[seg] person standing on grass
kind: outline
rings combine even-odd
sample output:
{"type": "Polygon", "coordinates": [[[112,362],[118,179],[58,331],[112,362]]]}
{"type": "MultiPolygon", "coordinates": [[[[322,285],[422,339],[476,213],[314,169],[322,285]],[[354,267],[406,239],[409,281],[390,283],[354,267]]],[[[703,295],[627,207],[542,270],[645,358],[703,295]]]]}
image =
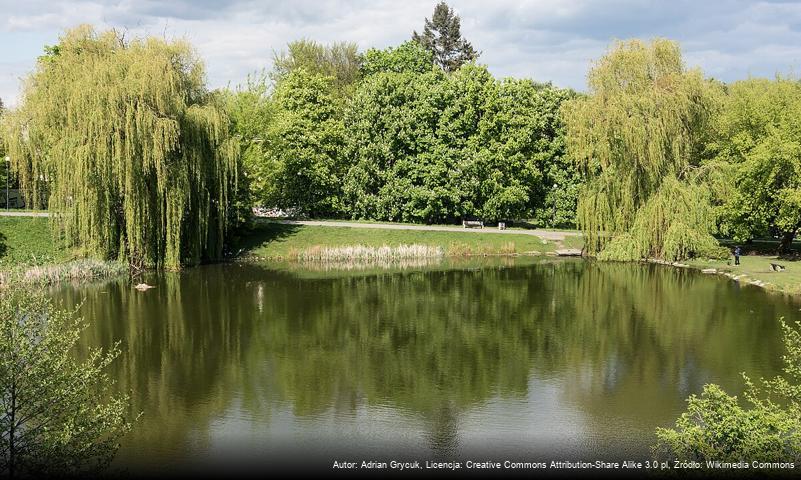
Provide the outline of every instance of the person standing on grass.
{"type": "Polygon", "coordinates": [[[736,246],[734,250],[735,265],[740,265],[740,260],[741,250],[739,246],[736,246]]]}

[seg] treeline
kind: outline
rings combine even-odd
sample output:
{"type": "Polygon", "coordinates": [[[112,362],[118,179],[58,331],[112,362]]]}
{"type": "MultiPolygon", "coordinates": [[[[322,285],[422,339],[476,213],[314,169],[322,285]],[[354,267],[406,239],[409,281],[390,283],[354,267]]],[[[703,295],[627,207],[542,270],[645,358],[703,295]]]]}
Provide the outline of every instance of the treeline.
{"type": "Polygon", "coordinates": [[[780,252],[788,251],[801,223],[801,82],[792,78],[750,79],[727,84],[704,77],[700,69],[687,69],[677,43],[659,38],[649,43],[636,40],[617,43],[589,72],[589,94],[570,102],[562,112],[567,128],[568,152],[580,167],[586,181],[581,191],[577,214],[590,254],[613,260],[635,260],[651,258],[674,260],[697,256],[728,256],[712,235],[726,236],[741,242],[762,237],[781,236],[780,252]]]}
{"type": "Polygon", "coordinates": [[[271,77],[256,78],[228,96],[235,130],[240,136],[253,204],[289,210],[313,217],[340,217],[411,222],[445,223],[473,217],[488,220],[530,219],[542,226],[573,226],[579,175],[565,155],[564,128],[558,113],[563,103],[576,95],[573,91],[522,79],[495,79],[484,66],[469,62],[449,73],[435,65],[432,52],[413,40],[396,47],[357,54],[355,47],[338,44],[327,46],[303,40],[290,44],[287,53],[277,56],[271,77]]]}
{"type": "Polygon", "coordinates": [[[252,203],[313,216],[435,223],[447,223],[473,217],[491,221],[526,219],[539,226],[577,226],[584,231],[589,254],[612,260],[665,259],[728,255],[715,238],[723,236],[739,242],[774,236],[781,238],[780,252],[788,251],[801,224],[801,84],[795,78],[749,79],[728,84],[704,76],[702,70],[686,68],[678,43],[663,39],[618,42],[590,68],[586,95],[525,79],[497,79],[475,61],[479,54],[460,34],[458,17],[442,2],[421,34],[396,47],[362,53],[352,44],[323,45],[305,40],[290,43],[287,50],[276,56],[270,75],[255,79],[227,96],[235,130],[241,138],[252,203]]]}

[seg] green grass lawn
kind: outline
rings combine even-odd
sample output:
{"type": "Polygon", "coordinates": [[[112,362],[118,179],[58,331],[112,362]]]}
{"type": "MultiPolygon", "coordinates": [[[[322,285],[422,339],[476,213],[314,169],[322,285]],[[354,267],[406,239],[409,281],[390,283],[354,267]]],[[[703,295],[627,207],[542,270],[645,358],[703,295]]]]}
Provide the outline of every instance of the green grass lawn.
{"type": "MultiPolygon", "coordinates": [[[[329,247],[356,245],[372,246],[412,244],[439,246],[449,255],[550,252],[559,247],[558,243],[541,239],[530,235],[499,234],[467,232],[457,229],[453,232],[403,230],[287,225],[258,221],[253,231],[244,237],[241,247],[245,249],[245,254],[268,258],[286,258],[302,250],[318,246],[329,247]]],[[[67,261],[73,257],[70,252],[57,246],[52,237],[48,218],[32,217],[0,217],[0,268],[15,266],[52,264],[67,261]]]]}
{"type": "Polygon", "coordinates": [[[118,276],[128,273],[128,266],[124,262],[108,261],[82,257],[71,250],[59,247],[52,237],[48,218],[40,217],[0,217],[0,289],[12,285],[16,286],[27,285],[52,285],[66,280],[87,281],[118,276]]]}
{"type": "Polygon", "coordinates": [[[583,236],[566,236],[562,242],[562,248],[582,250],[584,246],[584,241],[583,236]]]}
{"type": "Polygon", "coordinates": [[[801,294],[801,261],[794,261],[779,259],[775,256],[759,255],[741,256],[741,265],[735,266],[733,258],[726,260],[692,260],[685,263],[697,268],[714,268],[721,272],[730,273],[736,275],[745,275],[739,279],[745,282],[758,280],[765,283],[765,288],[791,294],[801,294]],[[785,266],[787,270],[780,272],[775,272],[771,270],[771,262],[785,266]]]}
{"type": "Polygon", "coordinates": [[[68,260],[70,256],[68,252],[57,247],[51,235],[49,225],[49,219],[40,217],[0,217],[0,268],[13,266],[28,265],[41,265],[68,260]]]}
{"type": "Polygon", "coordinates": [[[244,248],[243,254],[263,258],[289,258],[304,250],[316,247],[335,247],[361,245],[373,247],[407,245],[414,244],[442,247],[447,255],[496,254],[527,253],[531,252],[548,253],[557,248],[557,243],[544,240],[531,235],[498,234],[467,232],[457,230],[453,232],[439,231],[426,231],[292,225],[263,222],[258,222],[253,232],[245,236],[239,248],[244,248]]]}

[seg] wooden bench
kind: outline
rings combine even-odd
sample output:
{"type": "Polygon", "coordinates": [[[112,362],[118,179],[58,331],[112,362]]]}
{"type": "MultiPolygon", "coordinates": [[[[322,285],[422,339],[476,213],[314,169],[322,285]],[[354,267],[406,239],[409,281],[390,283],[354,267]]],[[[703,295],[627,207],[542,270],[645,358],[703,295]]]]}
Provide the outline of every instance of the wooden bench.
{"type": "Polygon", "coordinates": [[[463,228],[482,228],[483,230],[484,226],[483,221],[473,220],[463,220],[463,228]]]}
{"type": "Polygon", "coordinates": [[[784,271],[787,268],[783,265],[778,264],[774,263],[771,263],[771,270],[778,272],[784,271]]]}

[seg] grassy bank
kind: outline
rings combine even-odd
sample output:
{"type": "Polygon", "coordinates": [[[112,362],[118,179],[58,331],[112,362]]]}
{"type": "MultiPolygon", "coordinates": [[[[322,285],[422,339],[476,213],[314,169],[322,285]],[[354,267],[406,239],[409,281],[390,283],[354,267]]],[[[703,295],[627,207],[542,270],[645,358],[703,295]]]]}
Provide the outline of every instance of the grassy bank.
{"type": "MultiPolygon", "coordinates": [[[[582,248],[582,238],[569,236],[560,242],[548,241],[532,235],[514,234],[478,234],[474,232],[399,230],[293,225],[259,222],[251,233],[246,235],[240,247],[242,256],[256,259],[325,261],[334,260],[347,261],[347,257],[366,251],[365,259],[390,260],[395,257],[412,262],[419,257],[420,261],[437,256],[453,258],[481,255],[548,254],[559,248],[582,248]]],[[[0,285],[41,283],[50,284],[65,280],[85,281],[125,274],[128,268],[123,264],[86,259],[66,249],[60,248],[51,236],[48,219],[39,217],[0,217],[0,285]]],[[[764,250],[748,250],[749,255],[741,257],[741,265],[735,267],[732,260],[692,260],[684,263],[696,269],[715,269],[715,273],[728,276],[742,283],[755,284],[769,290],[796,295],[801,294],[801,261],[779,260],[776,256],[767,254],[775,245],[754,243],[764,250]],[[787,270],[780,272],[771,270],[770,263],[783,264],[787,270]]],[[[369,267],[381,268],[378,263],[369,267]]]]}
{"type": "Polygon", "coordinates": [[[43,265],[63,262],[69,260],[71,256],[69,252],[57,246],[52,237],[49,226],[49,219],[41,217],[0,217],[0,270],[13,267],[43,265]]]}
{"type": "Polygon", "coordinates": [[[0,288],[23,285],[53,285],[65,281],[89,281],[120,276],[130,272],[126,263],[89,259],[76,259],[61,263],[31,266],[19,266],[0,269],[0,288]]]}
{"type": "Polygon", "coordinates": [[[50,231],[49,219],[40,217],[0,217],[0,287],[12,285],[53,284],[67,280],[84,281],[121,275],[128,272],[127,266],[119,262],[111,262],[82,258],[67,249],[62,248],[54,240],[50,231]]]}
{"type": "Polygon", "coordinates": [[[775,256],[761,255],[749,255],[741,257],[741,265],[734,265],[733,259],[727,260],[692,260],[685,262],[692,267],[699,269],[714,269],[716,274],[725,275],[741,283],[757,285],[766,289],[792,295],[801,295],[801,262],[779,259],[775,256]],[[771,269],[771,262],[786,267],[784,271],[776,272],[771,269]]]}
{"type": "Polygon", "coordinates": [[[558,246],[556,242],[548,241],[531,235],[499,234],[478,234],[474,232],[401,230],[293,225],[261,222],[256,225],[253,232],[246,236],[241,246],[243,256],[267,259],[290,259],[302,257],[308,253],[322,249],[359,246],[379,248],[384,246],[396,248],[404,245],[427,246],[441,249],[444,256],[490,255],[495,254],[544,254],[553,252],[558,246]]]}

